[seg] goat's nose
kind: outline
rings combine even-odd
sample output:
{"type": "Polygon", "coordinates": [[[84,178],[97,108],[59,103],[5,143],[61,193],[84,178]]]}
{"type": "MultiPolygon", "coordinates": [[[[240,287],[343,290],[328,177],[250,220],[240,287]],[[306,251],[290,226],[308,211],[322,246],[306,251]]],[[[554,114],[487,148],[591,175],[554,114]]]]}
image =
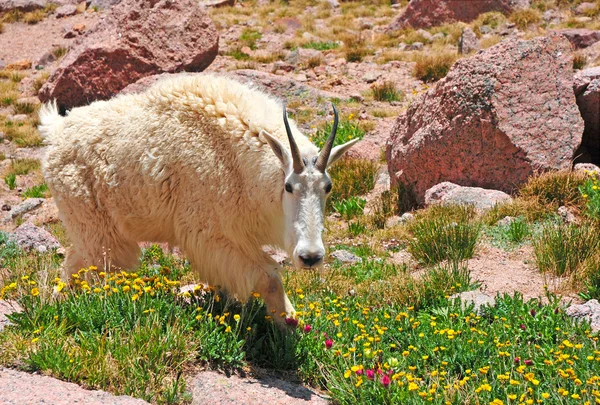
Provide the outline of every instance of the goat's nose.
{"type": "Polygon", "coordinates": [[[323,256],[319,254],[303,254],[305,255],[300,255],[300,258],[303,264],[307,267],[312,267],[319,263],[323,258],[323,256]]]}
{"type": "Polygon", "coordinates": [[[323,254],[302,254],[304,255],[300,255],[300,258],[303,263],[306,267],[312,267],[317,264],[320,263],[323,258],[323,254]]]}

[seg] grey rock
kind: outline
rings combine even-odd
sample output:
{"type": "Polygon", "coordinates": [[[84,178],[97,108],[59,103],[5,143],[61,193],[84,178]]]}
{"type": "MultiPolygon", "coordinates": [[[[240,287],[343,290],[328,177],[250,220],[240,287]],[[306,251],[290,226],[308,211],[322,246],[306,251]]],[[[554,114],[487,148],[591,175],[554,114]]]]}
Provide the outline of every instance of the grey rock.
{"type": "Polygon", "coordinates": [[[54,236],[44,229],[27,222],[18,227],[13,233],[9,235],[9,240],[24,250],[35,250],[41,253],[43,253],[53,249],[59,249],[61,247],[58,241],[54,236]]]}
{"type": "Polygon", "coordinates": [[[63,5],[57,8],[55,12],[55,14],[57,18],[61,18],[74,15],[77,13],[77,8],[76,6],[71,4],[72,5],[66,4],[68,5],[63,5]]]}
{"type": "Polygon", "coordinates": [[[422,50],[424,48],[424,44],[421,42],[415,42],[410,45],[409,50],[422,50]]]}
{"type": "Polygon", "coordinates": [[[332,8],[339,8],[340,6],[340,4],[338,0],[327,0],[327,1],[332,8]]]}
{"type": "Polygon", "coordinates": [[[481,46],[477,37],[475,33],[469,28],[465,28],[463,31],[461,36],[459,40],[459,53],[466,54],[480,50],[481,46]]]}
{"type": "Polygon", "coordinates": [[[493,31],[491,27],[487,25],[482,25],[479,30],[480,30],[481,34],[483,35],[491,33],[493,31]]]}
{"type": "Polygon", "coordinates": [[[489,209],[499,203],[512,201],[512,199],[509,195],[501,191],[485,189],[477,187],[465,187],[449,182],[443,182],[432,187],[425,192],[425,201],[426,205],[430,205],[440,203],[449,204],[474,205],[476,209],[482,210],[489,209]]]}
{"type": "Polygon", "coordinates": [[[118,4],[122,1],[120,0],[92,0],[89,6],[89,7],[93,8],[96,7],[100,9],[109,9],[109,8],[118,4]]]}
{"type": "Polygon", "coordinates": [[[438,32],[432,36],[431,41],[435,41],[444,39],[447,36],[444,33],[440,32],[438,32]]]}
{"type": "Polygon", "coordinates": [[[597,166],[591,163],[579,163],[574,166],[574,170],[577,171],[585,171],[593,173],[600,174],[600,167],[597,166]]]}
{"type": "Polygon", "coordinates": [[[600,330],[600,304],[596,299],[592,299],[584,304],[578,305],[572,305],[566,309],[565,313],[569,316],[579,321],[584,320],[590,322],[591,326],[592,332],[596,332],[600,330]]]}
{"type": "Polygon", "coordinates": [[[462,308],[465,308],[472,304],[474,305],[473,312],[480,314],[483,306],[495,306],[495,299],[485,294],[478,290],[474,290],[455,294],[449,297],[449,300],[460,299],[462,308]]]}
{"type": "Polygon", "coordinates": [[[580,4],[575,8],[575,12],[578,14],[585,14],[592,11],[596,9],[596,4],[588,2],[584,2],[580,4]]]}
{"type": "Polygon", "coordinates": [[[366,82],[367,83],[372,83],[376,81],[381,77],[382,73],[383,72],[377,71],[369,71],[362,76],[362,80],[366,82]]]}
{"type": "Polygon", "coordinates": [[[28,116],[25,114],[17,114],[15,115],[11,115],[7,117],[8,121],[17,122],[21,122],[27,120],[28,116]]]}
{"type": "Polygon", "coordinates": [[[46,5],[46,0],[0,0],[0,12],[4,12],[13,10],[17,10],[25,12],[32,11],[38,9],[43,9],[46,5]]]}
{"type": "Polygon", "coordinates": [[[41,198],[29,198],[24,201],[15,207],[10,211],[4,219],[5,224],[13,219],[14,219],[39,207],[44,203],[45,199],[41,198]]]}
{"type": "Polygon", "coordinates": [[[431,42],[433,38],[432,34],[429,33],[429,32],[422,29],[420,29],[416,31],[416,34],[420,35],[421,37],[425,38],[426,41],[431,42]]]}
{"type": "Polygon", "coordinates": [[[404,222],[406,222],[410,221],[414,219],[414,215],[412,213],[406,212],[401,216],[401,220],[404,222]]]}
{"type": "Polygon", "coordinates": [[[578,223],[578,219],[577,218],[573,212],[573,210],[565,206],[562,206],[558,208],[558,213],[565,223],[569,224],[578,223]]]}
{"type": "Polygon", "coordinates": [[[348,251],[344,250],[339,250],[332,253],[331,252],[331,256],[340,261],[343,263],[350,263],[352,264],[357,263],[361,263],[363,259],[359,257],[348,251]]]}
{"type": "Polygon", "coordinates": [[[507,226],[509,225],[517,219],[514,217],[509,216],[505,216],[505,217],[496,222],[496,226],[507,226]]]}
{"type": "Polygon", "coordinates": [[[22,311],[22,309],[17,302],[13,301],[4,300],[0,300],[0,332],[7,326],[11,324],[6,316],[14,312],[18,312],[22,311]]]}

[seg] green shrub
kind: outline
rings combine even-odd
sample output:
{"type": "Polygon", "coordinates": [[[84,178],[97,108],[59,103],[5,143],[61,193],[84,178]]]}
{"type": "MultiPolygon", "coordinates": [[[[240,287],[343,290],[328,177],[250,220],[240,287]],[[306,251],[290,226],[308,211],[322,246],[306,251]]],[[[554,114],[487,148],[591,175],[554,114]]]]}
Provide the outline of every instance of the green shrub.
{"type": "Polygon", "coordinates": [[[14,173],[9,173],[8,175],[4,177],[4,180],[10,190],[14,190],[16,187],[16,174],[14,173]]]}
{"type": "Polygon", "coordinates": [[[37,185],[27,189],[22,193],[22,197],[25,198],[48,198],[50,194],[49,191],[48,187],[45,182],[44,184],[37,185]]]}
{"type": "Polygon", "coordinates": [[[418,217],[410,223],[409,229],[415,238],[409,242],[408,250],[416,260],[425,265],[431,265],[447,260],[456,263],[469,259],[473,256],[478,238],[481,230],[481,224],[470,219],[472,215],[472,208],[458,206],[450,208],[439,208],[423,216],[418,217]]]}
{"type": "Polygon", "coordinates": [[[338,42],[333,41],[319,42],[312,41],[302,45],[302,48],[313,49],[321,51],[324,51],[338,48],[340,46],[338,42]]]}
{"type": "Polygon", "coordinates": [[[385,81],[380,84],[374,84],[371,88],[375,100],[380,101],[385,101],[389,102],[402,100],[403,96],[401,92],[398,91],[395,85],[392,81],[385,81]]]}
{"type": "Polygon", "coordinates": [[[366,204],[366,200],[361,198],[355,197],[351,197],[345,200],[335,201],[332,202],[333,207],[344,219],[349,220],[357,216],[362,215],[364,208],[366,204]]]}
{"type": "Polygon", "coordinates": [[[588,173],[587,176],[582,185],[578,187],[584,201],[584,212],[588,217],[597,221],[600,221],[600,187],[598,179],[599,175],[595,173],[588,173]]]}
{"type": "Polygon", "coordinates": [[[541,272],[550,272],[559,276],[576,272],[584,262],[597,253],[600,246],[600,236],[596,227],[588,224],[565,224],[547,221],[538,233],[534,234],[533,240],[533,244],[536,262],[541,272]]]}
{"type": "Polygon", "coordinates": [[[256,48],[256,42],[262,38],[262,34],[259,32],[250,28],[245,28],[241,34],[240,37],[240,41],[242,44],[242,46],[248,46],[250,49],[255,50],[256,48]]]}

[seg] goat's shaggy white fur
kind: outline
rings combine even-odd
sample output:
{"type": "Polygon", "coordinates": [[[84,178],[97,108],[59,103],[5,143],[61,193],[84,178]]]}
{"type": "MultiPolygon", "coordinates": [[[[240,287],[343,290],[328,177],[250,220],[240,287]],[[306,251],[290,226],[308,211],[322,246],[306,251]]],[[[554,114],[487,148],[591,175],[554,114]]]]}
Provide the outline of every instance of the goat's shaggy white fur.
{"type": "MultiPolygon", "coordinates": [[[[262,134],[264,129],[284,145],[288,145],[281,104],[263,93],[222,76],[203,75],[181,75],[161,80],[143,93],[118,96],[109,101],[97,101],[88,106],[72,109],[65,118],[59,115],[54,105],[46,105],[40,112],[40,130],[49,145],[42,165],[45,178],[73,244],[66,259],[65,277],[87,265],[102,264],[103,253],[108,251],[113,265],[126,269],[136,267],[140,252],[138,241],[166,242],[181,248],[197,273],[204,281],[224,288],[243,300],[253,291],[280,296],[264,300],[277,312],[289,310],[289,301],[281,302],[282,287],[278,272],[279,267],[262,249],[263,245],[284,246],[282,200],[284,176],[280,163],[262,134]]],[[[318,149],[291,123],[292,131],[302,156],[308,158],[317,155],[318,149]]]]}

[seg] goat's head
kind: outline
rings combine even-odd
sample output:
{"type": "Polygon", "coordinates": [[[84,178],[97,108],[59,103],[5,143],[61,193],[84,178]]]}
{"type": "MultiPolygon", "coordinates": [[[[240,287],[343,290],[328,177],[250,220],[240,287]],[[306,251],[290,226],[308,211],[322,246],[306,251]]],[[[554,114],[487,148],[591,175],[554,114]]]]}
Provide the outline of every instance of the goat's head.
{"type": "Polygon", "coordinates": [[[358,140],[352,140],[344,144],[334,147],[334,143],[338,124],[338,114],[334,106],[334,123],[330,134],[319,155],[303,158],[292,134],[288,121],[285,106],[283,112],[283,117],[290,147],[289,151],[276,139],[268,133],[264,132],[265,137],[273,151],[280,161],[285,174],[283,188],[283,210],[285,218],[285,243],[287,251],[291,254],[294,265],[299,268],[314,268],[322,264],[325,251],[322,238],[325,202],[332,188],[332,182],[326,169],[352,147],[358,140]]]}

